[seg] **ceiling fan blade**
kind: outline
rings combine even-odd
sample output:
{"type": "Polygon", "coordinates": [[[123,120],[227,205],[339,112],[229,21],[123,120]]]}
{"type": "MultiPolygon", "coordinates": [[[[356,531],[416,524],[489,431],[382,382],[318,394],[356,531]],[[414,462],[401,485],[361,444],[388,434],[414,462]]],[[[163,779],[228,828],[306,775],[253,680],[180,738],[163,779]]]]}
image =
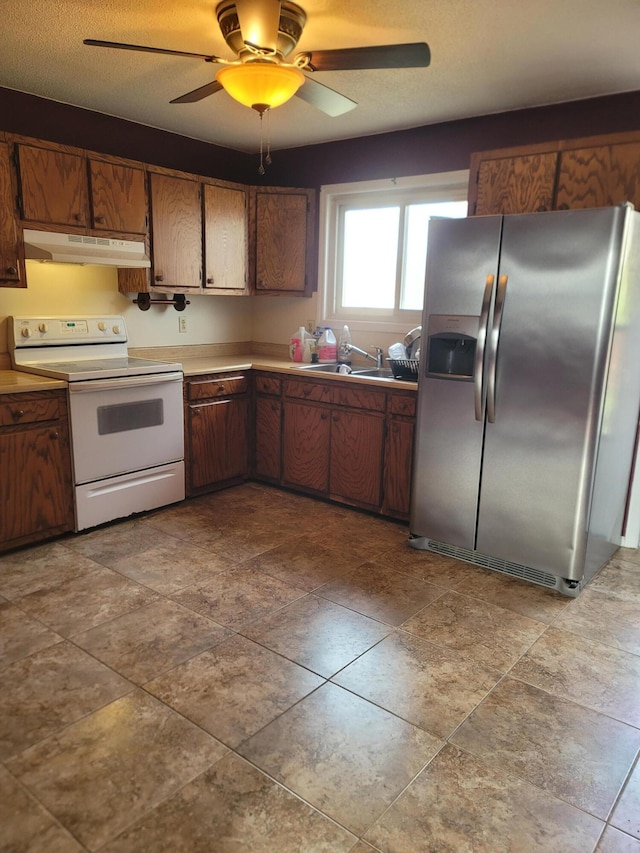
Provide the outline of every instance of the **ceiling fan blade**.
{"type": "Polygon", "coordinates": [[[280,18],[281,4],[280,0],[235,0],[235,5],[243,41],[249,47],[263,53],[275,53],[277,45],[280,18]]]}
{"type": "Polygon", "coordinates": [[[357,103],[343,95],[311,78],[306,77],[304,85],[301,86],[296,93],[297,97],[317,108],[329,116],[334,117],[344,114],[355,108],[357,103]]]}
{"type": "Polygon", "coordinates": [[[204,85],[181,96],[170,101],[171,104],[182,103],[191,103],[199,101],[219,91],[224,87],[216,80],[204,85]]]}
{"type": "Polygon", "coordinates": [[[209,62],[213,62],[220,61],[218,57],[203,54],[160,48],[130,44],[91,39],[84,39],[82,44],[94,46],[154,53],[203,59],[209,62]]]}
{"type": "Polygon", "coordinates": [[[414,43],[364,47],[307,52],[309,58],[308,71],[332,71],[386,68],[427,67],[430,63],[430,51],[427,43],[414,43]]]}

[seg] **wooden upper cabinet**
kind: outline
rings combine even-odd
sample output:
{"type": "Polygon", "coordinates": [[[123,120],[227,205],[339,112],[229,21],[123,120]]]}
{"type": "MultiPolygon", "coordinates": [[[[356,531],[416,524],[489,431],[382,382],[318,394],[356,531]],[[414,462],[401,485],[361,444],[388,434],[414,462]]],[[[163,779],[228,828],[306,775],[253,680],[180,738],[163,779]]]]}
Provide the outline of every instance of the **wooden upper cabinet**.
{"type": "Polygon", "coordinates": [[[90,194],[92,219],[91,225],[96,230],[111,231],[144,235],[147,229],[147,206],[144,170],[93,159],[89,159],[90,194]]]}
{"type": "Polygon", "coordinates": [[[22,211],[23,219],[31,221],[56,225],[85,227],[89,225],[88,185],[86,171],[86,162],[83,156],[59,150],[20,144],[16,146],[18,162],[22,211]]]}
{"type": "Polygon", "coordinates": [[[200,289],[202,278],[202,213],[201,184],[197,181],[150,172],[151,235],[152,255],[152,285],[162,288],[183,288],[200,289]]]}
{"type": "Polygon", "coordinates": [[[18,230],[14,207],[14,195],[11,178],[12,174],[11,168],[9,146],[5,143],[0,143],[0,286],[24,286],[20,273],[21,268],[18,255],[18,247],[19,243],[18,230]]]}
{"type": "Polygon", "coordinates": [[[243,294],[248,292],[247,272],[248,248],[248,225],[247,194],[244,188],[237,189],[204,184],[204,231],[205,277],[204,286],[206,291],[234,294],[243,294]]]}
{"type": "Polygon", "coordinates": [[[273,189],[256,189],[255,196],[255,289],[257,293],[270,292],[294,295],[310,295],[313,289],[315,242],[315,192],[311,190],[279,190],[273,189]]]}
{"type": "Polygon", "coordinates": [[[640,210],[640,142],[596,146],[563,151],[560,157],[560,165],[556,201],[555,205],[557,209],[598,207],[614,205],[627,201],[631,202],[636,208],[640,210]]]}
{"type": "Polygon", "coordinates": [[[482,160],[477,171],[475,209],[470,204],[470,212],[479,215],[520,213],[552,210],[555,176],[558,156],[556,152],[544,153],[482,160]]]}

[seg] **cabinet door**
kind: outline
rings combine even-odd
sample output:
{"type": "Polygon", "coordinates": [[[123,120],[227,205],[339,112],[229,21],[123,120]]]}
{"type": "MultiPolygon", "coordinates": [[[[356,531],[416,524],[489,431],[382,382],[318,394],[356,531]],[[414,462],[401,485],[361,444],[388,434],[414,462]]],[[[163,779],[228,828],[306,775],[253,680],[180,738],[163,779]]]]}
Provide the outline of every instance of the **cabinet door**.
{"type": "Polygon", "coordinates": [[[386,439],[383,488],[384,492],[383,513],[396,517],[407,519],[409,515],[410,503],[414,422],[393,419],[389,422],[386,439]]]}
{"type": "Polygon", "coordinates": [[[89,160],[92,228],[100,230],[137,234],[145,234],[147,229],[147,207],[144,170],[95,160],[89,160]]]}
{"type": "Polygon", "coordinates": [[[552,210],[554,183],[558,156],[556,152],[545,153],[516,156],[499,159],[488,159],[480,163],[477,178],[477,200],[473,211],[476,215],[522,213],[552,210]]]}
{"type": "Polygon", "coordinates": [[[247,242],[247,207],[245,190],[220,187],[206,184],[204,188],[205,279],[205,290],[226,292],[230,294],[247,292],[247,259],[248,255],[247,242]]]}
{"type": "Polygon", "coordinates": [[[326,407],[291,401],[285,401],[283,408],[283,482],[289,485],[302,487],[328,494],[329,482],[329,473],[330,409],[326,407]]]}
{"type": "Polygon", "coordinates": [[[55,225],[88,226],[88,188],[85,159],[81,156],[57,150],[21,145],[17,146],[19,169],[21,200],[23,219],[55,225]]]}
{"type": "Polygon", "coordinates": [[[379,414],[334,410],[332,416],[330,470],[330,496],[373,508],[379,509],[381,502],[381,490],[384,434],[384,416],[379,414]]]}
{"type": "Polygon", "coordinates": [[[266,396],[256,396],[255,426],[255,477],[274,482],[279,482],[281,470],[281,416],[282,406],[279,398],[266,396]]]}
{"type": "Polygon", "coordinates": [[[636,208],[640,208],[640,143],[625,143],[564,151],[561,155],[556,202],[556,209],[604,207],[630,201],[636,208]]]}
{"type": "Polygon", "coordinates": [[[190,472],[190,490],[199,490],[229,480],[244,478],[248,473],[248,398],[232,398],[224,400],[218,400],[189,406],[190,456],[189,464],[190,472]]]}
{"type": "Polygon", "coordinates": [[[183,288],[200,289],[202,277],[202,218],[200,185],[197,181],[150,173],[150,195],[153,275],[152,283],[162,288],[183,288]]]}
{"type": "Polygon", "coordinates": [[[284,192],[271,192],[259,190],[256,194],[255,204],[256,228],[256,262],[255,285],[257,292],[271,291],[303,294],[311,292],[308,273],[309,259],[309,219],[312,215],[309,193],[284,192]]]}
{"type": "Polygon", "coordinates": [[[18,231],[16,219],[14,212],[14,194],[12,188],[9,146],[5,143],[0,143],[0,209],[1,213],[0,218],[0,285],[15,286],[20,286],[20,267],[18,257],[18,231]]]}
{"type": "Polygon", "coordinates": [[[0,504],[3,508],[0,514],[0,546],[17,545],[73,529],[74,517],[69,448],[65,425],[53,424],[48,426],[37,425],[19,430],[0,433],[0,504]]]}

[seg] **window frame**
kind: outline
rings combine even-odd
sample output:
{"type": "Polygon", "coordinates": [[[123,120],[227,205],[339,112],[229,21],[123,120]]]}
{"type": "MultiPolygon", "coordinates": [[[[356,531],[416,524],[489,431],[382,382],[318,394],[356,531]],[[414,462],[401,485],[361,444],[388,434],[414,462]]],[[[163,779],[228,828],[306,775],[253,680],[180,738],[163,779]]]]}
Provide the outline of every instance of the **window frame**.
{"type": "MultiPolygon", "coordinates": [[[[395,309],[391,311],[384,309],[355,309],[341,310],[335,305],[338,295],[337,274],[341,256],[341,235],[339,226],[344,210],[365,202],[367,206],[389,206],[400,203],[435,203],[441,201],[466,201],[468,197],[469,170],[460,170],[443,173],[321,186],[320,192],[318,285],[321,324],[337,327],[348,324],[352,330],[401,332],[421,322],[421,310],[395,309]]],[[[399,251],[405,252],[406,228],[403,224],[399,238],[399,251]]]]}

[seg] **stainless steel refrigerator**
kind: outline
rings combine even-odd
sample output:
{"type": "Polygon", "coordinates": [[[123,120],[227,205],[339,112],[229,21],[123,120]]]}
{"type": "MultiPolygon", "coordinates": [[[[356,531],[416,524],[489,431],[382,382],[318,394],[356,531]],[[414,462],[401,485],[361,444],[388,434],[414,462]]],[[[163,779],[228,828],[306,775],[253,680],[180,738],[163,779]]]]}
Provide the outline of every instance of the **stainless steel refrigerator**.
{"type": "Polygon", "coordinates": [[[527,580],[574,596],[620,544],[640,402],[640,214],[624,204],[612,208],[432,221],[429,227],[428,252],[410,518],[410,544],[527,580]]]}

